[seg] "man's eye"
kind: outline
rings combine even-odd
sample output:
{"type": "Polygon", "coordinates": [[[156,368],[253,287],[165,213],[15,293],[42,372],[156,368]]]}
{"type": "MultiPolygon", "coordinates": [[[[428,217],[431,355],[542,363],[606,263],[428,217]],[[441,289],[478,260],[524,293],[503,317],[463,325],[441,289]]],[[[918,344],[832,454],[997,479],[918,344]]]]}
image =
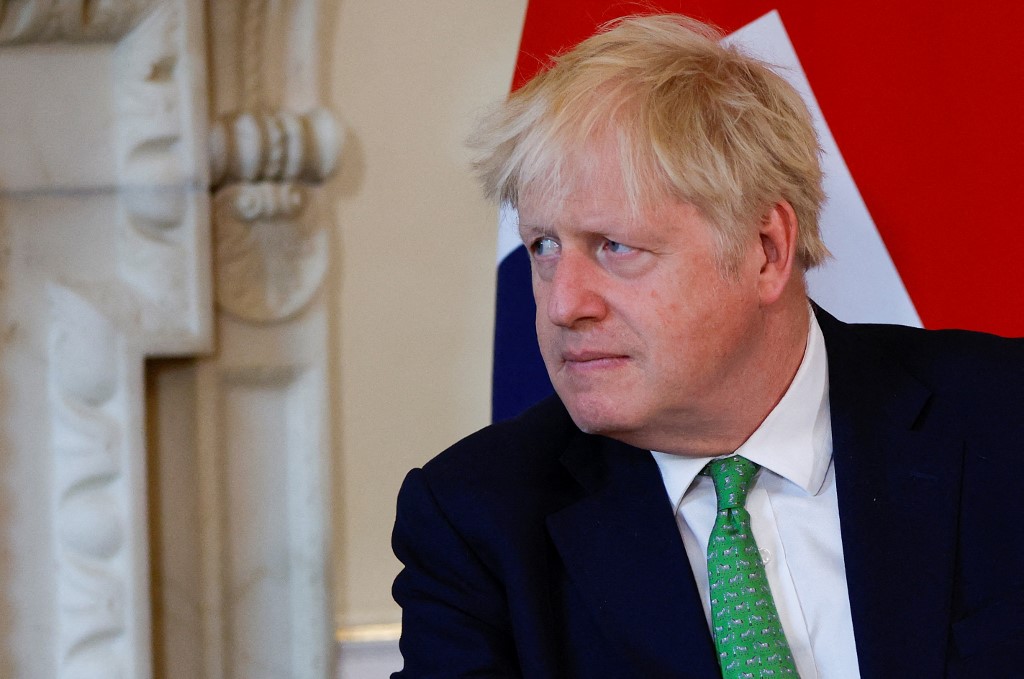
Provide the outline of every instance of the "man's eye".
{"type": "Polygon", "coordinates": [[[610,240],[606,240],[605,243],[604,248],[614,254],[626,254],[634,251],[634,248],[625,244],[610,240]]]}
{"type": "Polygon", "coordinates": [[[546,257],[556,254],[558,250],[558,243],[553,239],[549,237],[544,237],[533,241],[530,249],[534,256],[541,257],[546,257]]]}

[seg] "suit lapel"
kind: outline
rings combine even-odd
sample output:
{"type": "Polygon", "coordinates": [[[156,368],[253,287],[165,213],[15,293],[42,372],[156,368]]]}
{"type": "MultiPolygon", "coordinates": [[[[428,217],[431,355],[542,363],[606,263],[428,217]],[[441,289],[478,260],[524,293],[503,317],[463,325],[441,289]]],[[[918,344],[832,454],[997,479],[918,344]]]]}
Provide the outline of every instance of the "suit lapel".
{"type": "Polygon", "coordinates": [[[719,677],[713,645],[691,570],[658,469],[649,453],[605,438],[580,435],[563,457],[563,463],[588,492],[582,500],[548,517],[549,531],[570,576],[610,643],[617,643],[637,669],[637,676],[719,677]]]}
{"type": "Polygon", "coordinates": [[[897,364],[889,362],[871,340],[855,335],[851,329],[819,310],[818,317],[825,337],[828,356],[834,458],[845,563],[860,669],[862,676],[943,676],[949,632],[963,438],[956,429],[956,413],[946,412],[944,403],[897,364]]]}

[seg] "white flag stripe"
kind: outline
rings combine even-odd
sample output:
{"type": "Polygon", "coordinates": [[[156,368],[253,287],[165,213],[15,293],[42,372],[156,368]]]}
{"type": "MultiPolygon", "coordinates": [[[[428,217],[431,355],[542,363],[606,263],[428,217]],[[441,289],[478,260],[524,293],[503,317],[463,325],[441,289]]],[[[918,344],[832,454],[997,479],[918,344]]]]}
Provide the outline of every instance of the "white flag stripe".
{"type": "Polygon", "coordinates": [[[512,252],[519,246],[522,245],[518,230],[518,218],[516,210],[507,204],[503,204],[500,209],[499,214],[497,257],[497,263],[499,264],[512,252]]]}

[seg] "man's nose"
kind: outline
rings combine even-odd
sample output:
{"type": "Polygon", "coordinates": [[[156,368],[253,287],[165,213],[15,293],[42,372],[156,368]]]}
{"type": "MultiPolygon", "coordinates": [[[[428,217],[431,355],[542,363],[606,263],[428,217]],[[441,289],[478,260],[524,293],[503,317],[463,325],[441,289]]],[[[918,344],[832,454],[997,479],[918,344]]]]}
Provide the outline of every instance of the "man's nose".
{"type": "Polygon", "coordinates": [[[563,253],[548,286],[547,312],[549,321],[558,326],[570,328],[586,321],[596,321],[602,319],[607,312],[606,303],[600,289],[601,283],[601,273],[595,262],[589,261],[582,253],[563,253]]]}

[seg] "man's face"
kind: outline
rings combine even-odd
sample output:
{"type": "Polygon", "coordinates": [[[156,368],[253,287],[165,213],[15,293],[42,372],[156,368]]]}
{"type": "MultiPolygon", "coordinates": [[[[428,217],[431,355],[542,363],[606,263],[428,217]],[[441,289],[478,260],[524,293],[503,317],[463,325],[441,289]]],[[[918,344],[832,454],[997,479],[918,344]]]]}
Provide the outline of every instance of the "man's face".
{"type": "Polygon", "coordinates": [[[520,202],[520,233],[531,255],[540,349],[554,387],[578,426],[585,431],[604,434],[642,447],[669,450],[681,431],[690,437],[714,439],[738,404],[731,385],[741,384],[753,369],[761,319],[757,283],[758,260],[756,232],[741,255],[735,275],[722,273],[713,229],[692,206],[672,200],[633,216],[614,160],[604,163],[598,155],[597,171],[562,201],[536,201],[526,192],[520,202]]]}

